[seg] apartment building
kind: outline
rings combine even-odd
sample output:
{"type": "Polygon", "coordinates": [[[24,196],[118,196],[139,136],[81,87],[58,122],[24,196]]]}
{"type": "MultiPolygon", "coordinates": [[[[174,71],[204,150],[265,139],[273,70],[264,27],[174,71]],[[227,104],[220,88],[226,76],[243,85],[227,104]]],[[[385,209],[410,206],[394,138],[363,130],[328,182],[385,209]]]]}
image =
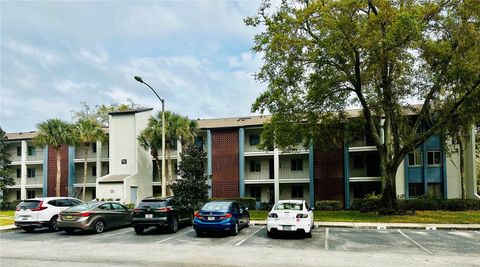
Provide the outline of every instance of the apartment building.
{"type": "MultiPolygon", "coordinates": [[[[381,192],[381,182],[378,153],[375,146],[365,137],[344,144],[337,148],[323,151],[312,146],[305,148],[299,145],[295,151],[282,151],[276,148],[271,151],[260,150],[259,146],[263,124],[270,116],[251,116],[245,117],[198,120],[199,128],[195,142],[207,155],[205,162],[211,188],[208,195],[215,198],[248,196],[255,198],[258,203],[272,203],[280,199],[307,199],[312,203],[316,200],[341,200],[347,208],[354,199],[364,197],[366,193],[381,192]]],[[[89,148],[87,188],[87,200],[95,198],[109,198],[135,204],[144,197],[161,194],[161,182],[157,168],[149,152],[139,146],[136,137],[146,127],[148,119],[152,114],[152,109],[140,109],[110,114],[109,140],[103,143],[99,142],[89,148]]],[[[444,198],[457,198],[461,195],[459,156],[455,153],[446,153],[441,135],[435,134],[421,146],[407,156],[398,169],[396,179],[397,192],[400,197],[411,198],[426,194],[444,198]]],[[[56,159],[52,149],[35,147],[32,142],[35,132],[6,134],[9,138],[8,151],[12,156],[12,164],[15,168],[16,185],[10,187],[7,195],[7,201],[37,196],[50,196],[55,194],[56,159]]],[[[62,148],[62,195],[80,196],[83,178],[83,147],[66,147],[62,148]]],[[[472,139],[464,154],[467,164],[465,169],[466,189],[469,197],[476,197],[474,140],[472,139]]],[[[172,149],[167,152],[171,165],[169,185],[178,178],[175,171],[180,162],[181,142],[169,139],[172,149]]]]}

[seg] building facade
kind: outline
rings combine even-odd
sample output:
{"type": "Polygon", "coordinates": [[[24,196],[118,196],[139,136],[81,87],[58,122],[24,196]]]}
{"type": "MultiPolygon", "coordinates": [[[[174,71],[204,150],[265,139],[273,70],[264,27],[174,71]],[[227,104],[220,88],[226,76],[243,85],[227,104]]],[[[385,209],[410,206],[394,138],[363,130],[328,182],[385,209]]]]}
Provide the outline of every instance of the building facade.
{"type": "MultiPolygon", "coordinates": [[[[307,199],[313,204],[315,200],[340,200],[348,207],[353,200],[374,192],[381,193],[381,180],[377,148],[365,137],[345,143],[337,148],[323,151],[312,146],[305,148],[299,145],[295,151],[282,151],[276,148],[271,151],[259,150],[262,126],[270,116],[253,116],[246,117],[198,120],[199,128],[195,142],[207,155],[205,162],[210,185],[209,196],[215,198],[252,197],[259,203],[272,203],[281,199],[307,199]]],[[[89,148],[86,200],[95,199],[111,199],[129,203],[136,203],[146,196],[161,195],[161,182],[156,165],[149,152],[138,145],[137,136],[147,125],[148,119],[152,114],[152,108],[111,113],[107,141],[103,143],[99,142],[89,148]]],[[[424,195],[431,195],[442,198],[460,198],[461,194],[459,155],[455,153],[447,153],[441,135],[435,134],[421,146],[407,156],[397,170],[396,185],[398,197],[412,198],[424,195]]],[[[9,133],[7,150],[12,156],[12,164],[16,183],[7,191],[7,202],[33,197],[55,195],[56,160],[54,149],[35,147],[32,142],[36,132],[23,133],[9,133]]],[[[62,173],[61,195],[80,196],[83,182],[84,147],[66,147],[61,148],[62,160],[62,173]]],[[[473,138],[465,151],[465,184],[468,197],[476,199],[475,149],[473,138]]],[[[170,184],[177,179],[176,169],[181,160],[181,141],[170,140],[172,149],[168,152],[167,176],[170,184]]]]}

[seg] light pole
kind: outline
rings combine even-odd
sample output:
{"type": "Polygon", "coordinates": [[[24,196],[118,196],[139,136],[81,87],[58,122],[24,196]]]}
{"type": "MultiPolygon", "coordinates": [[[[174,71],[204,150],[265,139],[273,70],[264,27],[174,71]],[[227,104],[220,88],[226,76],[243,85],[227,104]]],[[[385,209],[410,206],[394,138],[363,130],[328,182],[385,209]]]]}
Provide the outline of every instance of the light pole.
{"type": "Polygon", "coordinates": [[[148,84],[144,82],[142,78],[138,76],[134,76],[134,79],[139,82],[144,84],[150,88],[161,102],[162,106],[162,113],[161,111],[162,117],[162,150],[161,155],[162,153],[161,172],[161,185],[162,197],[166,197],[166,187],[165,166],[165,116],[164,99],[160,98],[156,91],[148,84]]]}

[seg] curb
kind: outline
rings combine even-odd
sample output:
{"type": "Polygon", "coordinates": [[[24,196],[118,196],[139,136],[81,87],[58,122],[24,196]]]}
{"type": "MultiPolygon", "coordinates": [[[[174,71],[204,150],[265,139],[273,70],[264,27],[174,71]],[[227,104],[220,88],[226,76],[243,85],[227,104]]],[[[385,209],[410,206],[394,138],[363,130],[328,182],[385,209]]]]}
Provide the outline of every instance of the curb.
{"type": "MultiPolygon", "coordinates": [[[[480,224],[425,224],[403,223],[361,223],[339,222],[314,222],[315,228],[339,228],[362,229],[375,229],[379,230],[394,229],[407,229],[430,230],[465,230],[463,231],[472,230],[480,230],[480,224]]],[[[251,221],[251,224],[253,225],[266,226],[266,221],[251,221]]]]}
{"type": "Polygon", "coordinates": [[[6,226],[1,226],[0,228],[0,232],[6,232],[20,230],[20,228],[19,228],[14,225],[8,225],[6,226]]]}

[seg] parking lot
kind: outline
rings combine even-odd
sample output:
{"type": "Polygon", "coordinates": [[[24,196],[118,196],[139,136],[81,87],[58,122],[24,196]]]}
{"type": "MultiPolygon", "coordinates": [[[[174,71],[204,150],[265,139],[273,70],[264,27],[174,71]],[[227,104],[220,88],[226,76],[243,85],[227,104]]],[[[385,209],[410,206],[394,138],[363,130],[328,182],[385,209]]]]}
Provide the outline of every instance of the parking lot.
{"type": "Polygon", "coordinates": [[[365,265],[390,264],[451,265],[480,265],[480,231],[436,231],[396,229],[380,230],[341,228],[318,228],[314,230],[312,238],[303,238],[296,235],[280,235],[273,239],[268,238],[264,226],[252,226],[241,231],[238,236],[230,236],[222,234],[212,234],[198,238],[191,227],[183,228],[174,234],[154,229],[149,230],[142,235],[136,235],[131,227],[112,230],[99,235],[79,231],[71,234],[41,230],[31,233],[16,231],[1,233],[1,252],[2,266],[31,266],[46,265],[50,262],[72,266],[108,266],[109,264],[130,266],[157,263],[175,266],[197,265],[201,266],[248,265],[259,263],[282,265],[355,265],[357,258],[362,259],[365,265]]]}

